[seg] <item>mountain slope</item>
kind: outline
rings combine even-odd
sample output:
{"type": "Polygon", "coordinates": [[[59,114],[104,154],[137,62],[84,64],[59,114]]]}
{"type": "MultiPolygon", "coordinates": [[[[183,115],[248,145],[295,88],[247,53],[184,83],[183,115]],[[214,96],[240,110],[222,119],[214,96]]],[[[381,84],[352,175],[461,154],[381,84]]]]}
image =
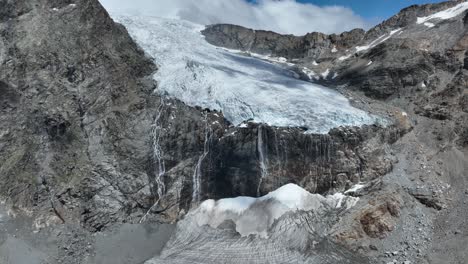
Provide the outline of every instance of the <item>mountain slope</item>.
{"type": "Polygon", "coordinates": [[[220,261],[270,263],[300,260],[306,263],[392,263],[463,263],[466,258],[467,227],[466,218],[468,120],[467,101],[467,12],[463,1],[410,7],[367,32],[356,30],[339,35],[309,34],[304,37],[285,36],[227,25],[209,26],[202,32],[210,43],[240,50],[235,53],[208,45],[192,26],[180,21],[154,20],[154,29],[136,17],[127,24],[125,18],[115,18],[129,27],[130,36],[123,26],[115,23],[96,0],[59,1],[53,0],[12,1],[0,0],[0,116],[0,229],[0,262],[15,263],[169,263],[182,263],[187,260],[203,263],[216,263],[220,261]],[[264,94],[271,95],[272,88],[282,90],[282,111],[265,101],[252,115],[226,108],[225,93],[250,88],[247,93],[229,94],[257,104],[264,94]],[[305,211],[285,210],[294,199],[284,201],[280,187],[291,183],[314,207],[299,207],[305,211]],[[205,211],[207,205],[225,204],[226,200],[210,200],[249,195],[239,200],[253,202],[237,216],[225,210],[205,211]],[[242,236],[242,223],[251,217],[267,221],[269,240],[259,236],[242,236]],[[329,196],[357,202],[346,208],[325,201],[329,196]],[[222,224],[202,225],[213,212],[225,220],[222,224]],[[386,126],[368,124],[369,115],[386,118],[386,126]],[[219,97],[205,95],[210,85],[221,86],[219,97]],[[298,95],[284,91],[291,83],[302,87],[298,95]],[[180,32],[187,35],[187,42],[174,47],[174,38],[181,41],[180,32]],[[212,74],[223,77],[205,87],[212,74]],[[316,102],[316,93],[334,96],[316,102]],[[242,78],[233,78],[237,74],[245,75],[248,82],[237,84],[242,78]],[[177,222],[176,230],[159,222],[177,222]],[[184,50],[183,56],[175,56],[175,47],[184,50]],[[145,27],[140,31],[146,39],[137,34],[140,21],[145,27]],[[250,118],[264,123],[248,122],[235,126],[250,118]],[[189,54],[186,50],[195,50],[205,54],[189,54]],[[280,208],[281,218],[271,218],[280,208]],[[324,109],[310,108],[309,101],[324,109]],[[277,122],[278,115],[289,120],[277,122]],[[302,104],[290,106],[299,98],[302,104]],[[337,89],[333,92],[318,85],[337,89]],[[360,126],[335,127],[342,124],[360,126]],[[229,73],[240,68],[242,73],[229,73]]]}
{"type": "MultiPolygon", "coordinates": [[[[359,41],[352,40],[349,45],[343,47],[330,40],[337,36],[324,36],[321,41],[313,45],[304,45],[302,51],[293,56],[278,52],[273,48],[258,50],[263,45],[260,33],[241,29],[237,26],[223,25],[210,26],[203,32],[210,43],[253,52],[261,52],[265,55],[287,57],[287,62],[295,64],[297,73],[303,72],[302,78],[333,86],[356,98],[377,98],[387,106],[394,106],[405,112],[414,125],[414,129],[391,147],[398,160],[391,173],[382,178],[386,188],[408,194],[397,224],[385,239],[371,239],[368,243],[380,251],[366,250],[367,254],[378,256],[384,263],[393,260],[404,261],[409,258],[412,263],[465,263],[466,255],[459,247],[467,241],[466,217],[467,211],[463,209],[466,198],[467,183],[466,172],[468,167],[466,142],[468,114],[466,101],[468,73],[466,65],[467,47],[467,15],[468,5],[466,1],[450,1],[444,3],[410,7],[365,33],[356,31],[355,36],[359,41]],[[326,71],[336,75],[336,79],[324,78],[320,74],[326,71]],[[249,39],[255,39],[248,45],[231,46],[249,39]],[[398,254],[382,254],[381,248],[398,254]],[[418,201],[423,207],[412,204],[411,199],[418,201]]],[[[367,248],[366,243],[354,238],[356,234],[347,230],[340,236],[358,248],[367,248]]],[[[370,219],[361,220],[361,224],[373,223],[381,213],[373,212],[370,219]]],[[[276,39],[287,42],[292,37],[276,35],[276,39]]],[[[378,229],[387,229],[380,222],[378,229]]],[[[301,39],[306,43],[307,35],[301,39]]]]}

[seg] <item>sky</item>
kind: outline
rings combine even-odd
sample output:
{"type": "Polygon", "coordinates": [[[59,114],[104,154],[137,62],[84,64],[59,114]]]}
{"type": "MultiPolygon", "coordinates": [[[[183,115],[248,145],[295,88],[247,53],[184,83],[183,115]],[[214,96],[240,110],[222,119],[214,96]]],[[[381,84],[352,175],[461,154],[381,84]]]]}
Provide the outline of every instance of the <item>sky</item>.
{"type": "MultiPolygon", "coordinates": [[[[443,2],[443,0],[301,0],[297,2],[315,4],[321,6],[332,5],[336,5],[348,7],[355,11],[359,15],[368,20],[381,22],[381,21],[390,17],[396,14],[402,9],[411,5],[418,4],[422,4],[443,2]]],[[[256,2],[252,0],[251,2],[256,2]]]]}
{"type": "Polygon", "coordinates": [[[442,2],[435,0],[131,0],[99,0],[109,12],[120,12],[180,19],[203,25],[222,23],[237,24],[248,28],[269,30],[284,34],[304,35],[309,32],[339,33],[357,28],[368,29],[395,14],[403,8],[415,4],[442,2]]]}

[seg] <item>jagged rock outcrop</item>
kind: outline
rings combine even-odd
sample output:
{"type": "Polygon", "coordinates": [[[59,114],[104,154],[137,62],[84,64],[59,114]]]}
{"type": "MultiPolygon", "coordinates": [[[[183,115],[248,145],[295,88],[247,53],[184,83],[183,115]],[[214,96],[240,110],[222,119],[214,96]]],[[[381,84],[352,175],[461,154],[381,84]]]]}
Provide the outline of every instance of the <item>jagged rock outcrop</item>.
{"type": "Polygon", "coordinates": [[[205,35],[207,41],[211,44],[228,48],[277,57],[283,57],[289,59],[301,59],[310,57],[315,59],[319,59],[323,56],[329,56],[333,48],[338,48],[347,49],[360,42],[364,36],[364,30],[357,29],[339,34],[334,34],[328,35],[317,32],[309,33],[304,36],[283,35],[270,31],[254,30],[235,25],[223,24],[217,24],[209,26],[201,32],[205,35]]]}
{"type": "Polygon", "coordinates": [[[75,1],[11,1],[3,0],[0,23],[0,89],[1,95],[0,182],[0,196],[9,203],[48,217],[53,218],[57,215],[67,222],[80,222],[98,231],[105,223],[118,220],[121,215],[127,215],[126,210],[140,204],[144,204],[150,194],[147,183],[151,176],[149,153],[151,149],[148,137],[157,102],[152,93],[154,87],[151,80],[145,80],[156,68],[131,39],[123,27],[115,24],[98,2],[89,0],[75,1]]]}

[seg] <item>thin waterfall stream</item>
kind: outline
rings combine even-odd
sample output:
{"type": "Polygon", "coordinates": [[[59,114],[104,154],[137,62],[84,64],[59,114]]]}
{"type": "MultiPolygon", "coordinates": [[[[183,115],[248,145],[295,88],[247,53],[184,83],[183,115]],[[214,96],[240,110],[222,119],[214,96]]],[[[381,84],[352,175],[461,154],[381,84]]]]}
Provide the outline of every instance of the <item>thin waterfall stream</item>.
{"type": "Polygon", "coordinates": [[[205,159],[209,153],[210,150],[209,147],[212,135],[212,131],[210,126],[209,126],[207,118],[207,114],[205,113],[204,121],[205,123],[205,132],[204,145],[203,152],[198,159],[197,164],[195,167],[193,175],[193,185],[192,200],[192,204],[199,204],[201,200],[201,186],[202,168],[202,164],[205,159]]]}

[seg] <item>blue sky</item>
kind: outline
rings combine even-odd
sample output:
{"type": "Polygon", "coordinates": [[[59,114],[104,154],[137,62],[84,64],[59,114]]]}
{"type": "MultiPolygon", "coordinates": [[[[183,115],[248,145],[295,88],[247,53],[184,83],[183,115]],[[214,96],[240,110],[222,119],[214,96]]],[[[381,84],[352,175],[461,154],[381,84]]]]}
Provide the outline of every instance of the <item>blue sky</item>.
{"type": "MultiPolygon", "coordinates": [[[[438,0],[297,0],[298,2],[305,3],[309,3],[314,4],[320,6],[326,6],[335,5],[347,7],[351,8],[355,13],[361,16],[370,21],[379,22],[388,18],[396,14],[402,9],[411,5],[417,4],[438,3],[444,1],[438,0]]],[[[255,2],[255,0],[247,0],[250,2],[255,2]]]]}

